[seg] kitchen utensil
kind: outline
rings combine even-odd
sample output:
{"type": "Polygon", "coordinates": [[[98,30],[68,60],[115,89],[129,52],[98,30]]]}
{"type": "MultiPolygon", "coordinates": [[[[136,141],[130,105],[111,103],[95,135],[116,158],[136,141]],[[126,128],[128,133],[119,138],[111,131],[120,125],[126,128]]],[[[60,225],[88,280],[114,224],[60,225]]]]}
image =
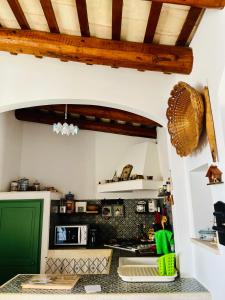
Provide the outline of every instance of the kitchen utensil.
{"type": "Polygon", "coordinates": [[[182,157],[190,154],[198,147],[199,139],[203,126],[204,110],[204,106],[202,97],[199,92],[186,83],[184,82],[179,82],[173,89],[171,92],[171,96],[168,101],[168,107],[166,115],[168,119],[168,130],[171,137],[171,141],[172,145],[176,148],[177,154],[182,157]]]}
{"type": "Polygon", "coordinates": [[[216,139],[214,125],[213,117],[211,107],[209,91],[208,87],[205,87],[204,90],[205,109],[206,121],[206,130],[209,143],[213,162],[216,162],[218,158],[218,154],[217,147],[216,139]]]}

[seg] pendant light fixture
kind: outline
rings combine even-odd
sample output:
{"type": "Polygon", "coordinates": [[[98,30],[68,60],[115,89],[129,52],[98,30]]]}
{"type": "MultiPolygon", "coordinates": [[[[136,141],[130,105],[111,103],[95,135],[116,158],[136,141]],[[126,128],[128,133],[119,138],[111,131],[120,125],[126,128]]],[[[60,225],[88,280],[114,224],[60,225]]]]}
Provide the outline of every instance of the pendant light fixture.
{"type": "Polygon", "coordinates": [[[65,122],[63,124],[59,122],[53,124],[53,132],[57,133],[58,134],[70,136],[68,135],[77,135],[79,130],[78,126],[71,124],[69,124],[66,122],[67,118],[67,103],[65,106],[65,122]]]}

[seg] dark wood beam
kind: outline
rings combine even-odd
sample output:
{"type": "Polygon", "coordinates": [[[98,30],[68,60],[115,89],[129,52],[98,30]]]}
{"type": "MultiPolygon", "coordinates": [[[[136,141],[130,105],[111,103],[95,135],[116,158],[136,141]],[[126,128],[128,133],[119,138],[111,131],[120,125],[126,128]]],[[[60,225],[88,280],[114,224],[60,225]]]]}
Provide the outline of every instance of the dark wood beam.
{"type": "Polygon", "coordinates": [[[197,7],[191,7],[189,11],[183,26],[181,31],[176,42],[176,46],[183,46],[187,45],[188,40],[194,28],[194,27],[198,20],[202,12],[202,9],[197,7]]]}
{"type": "Polygon", "coordinates": [[[77,11],[78,15],[79,23],[80,27],[81,35],[85,37],[89,37],[90,35],[89,24],[88,20],[87,7],[86,0],[75,0],[76,2],[77,11]]]}
{"type": "Polygon", "coordinates": [[[51,1],[52,0],[40,0],[41,5],[46,19],[48,24],[48,26],[51,32],[54,33],[60,33],[60,32],[55,15],[51,1]]]}
{"type": "Polygon", "coordinates": [[[21,28],[21,29],[26,30],[30,29],[30,27],[23,11],[18,0],[7,0],[8,3],[18,23],[21,28]]]}
{"type": "Polygon", "coordinates": [[[145,34],[144,43],[152,43],[155,33],[156,29],[159,19],[163,3],[152,2],[150,11],[147,25],[145,34]]]}
{"type": "MultiPolygon", "coordinates": [[[[106,122],[78,119],[73,117],[68,114],[67,123],[77,125],[81,129],[86,130],[90,130],[103,132],[112,133],[124,135],[135,136],[150,138],[156,138],[157,134],[156,133],[156,128],[138,127],[133,126],[125,124],[109,123],[104,123],[106,122]]],[[[39,123],[53,125],[53,123],[64,122],[64,115],[60,116],[55,115],[55,116],[50,113],[37,110],[33,109],[19,109],[15,111],[15,115],[18,120],[39,123]]]]}
{"type": "MultiPolygon", "coordinates": [[[[161,126],[160,124],[154,121],[139,115],[129,112],[117,109],[106,107],[91,105],[79,105],[75,104],[77,105],[68,105],[68,113],[73,114],[77,114],[83,116],[90,116],[98,118],[98,119],[105,118],[116,121],[121,120],[119,121],[124,121],[128,123],[139,123],[143,125],[150,126],[161,126]]],[[[39,109],[44,109],[49,111],[60,112],[64,112],[65,110],[65,105],[49,105],[45,106],[41,106],[35,107],[39,109]]]]}
{"type": "Polygon", "coordinates": [[[162,71],[160,72],[189,74],[191,72],[193,63],[193,54],[191,48],[160,45],[156,45],[121,41],[115,41],[103,39],[79,37],[62,34],[54,34],[37,31],[27,31],[12,29],[0,29],[0,51],[4,51],[16,53],[36,55],[37,56],[44,56],[91,64],[106,65],[110,66],[131,68],[141,70],[162,71]]]}
{"type": "Polygon", "coordinates": [[[122,15],[123,4],[123,0],[113,0],[112,3],[112,39],[115,40],[120,40],[121,33],[122,15]]]}
{"type": "Polygon", "coordinates": [[[183,5],[196,7],[203,8],[209,8],[220,9],[225,7],[225,0],[146,0],[148,1],[152,1],[160,3],[165,3],[183,5]]]}

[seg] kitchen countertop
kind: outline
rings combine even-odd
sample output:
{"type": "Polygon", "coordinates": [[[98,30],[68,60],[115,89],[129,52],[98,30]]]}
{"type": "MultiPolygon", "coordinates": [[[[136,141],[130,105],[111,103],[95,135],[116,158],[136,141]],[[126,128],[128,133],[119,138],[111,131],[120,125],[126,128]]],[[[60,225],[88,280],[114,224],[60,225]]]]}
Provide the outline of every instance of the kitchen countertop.
{"type": "Polygon", "coordinates": [[[0,299],[8,300],[9,299],[46,299],[50,300],[63,299],[75,299],[74,297],[76,294],[76,300],[83,299],[114,299],[137,299],[137,293],[138,295],[138,299],[157,299],[163,300],[165,299],[170,300],[174,299],[209,300],[211,299],[210,293],[197,281],[191,278],[178,278],[175,282],[161,283],[130,283],[122,281],[116,272],[118,264],[118,260],[119,256],[128,256],[127,252],[115,250],[114,253],[110,273],[109,275],[86,275],[82,276],[76,286],[71,291],[61,290],[37,290],[33,289],[25,290],[21,290],[21,283],[29,279],[33,275],[18,275],[9,281],[0,288],[0,299]],[[97,294],[86,294],[84,288],[85,285],[101,285],[102,292],[97,294]]]}

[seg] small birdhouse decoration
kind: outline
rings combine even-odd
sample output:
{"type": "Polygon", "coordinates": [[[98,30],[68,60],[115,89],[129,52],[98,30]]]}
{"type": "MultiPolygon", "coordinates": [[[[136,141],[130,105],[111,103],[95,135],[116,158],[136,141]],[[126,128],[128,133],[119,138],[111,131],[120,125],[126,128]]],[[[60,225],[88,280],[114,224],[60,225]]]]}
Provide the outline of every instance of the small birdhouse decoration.
{"type": "Polygon", "coordinates": [[[215,184],[222,183],[222,173],[218,168],[217,166],[213,165],[211,165],[207,172],[206,177],[208,177],[209,181],[209,184],[215,184]]]}

